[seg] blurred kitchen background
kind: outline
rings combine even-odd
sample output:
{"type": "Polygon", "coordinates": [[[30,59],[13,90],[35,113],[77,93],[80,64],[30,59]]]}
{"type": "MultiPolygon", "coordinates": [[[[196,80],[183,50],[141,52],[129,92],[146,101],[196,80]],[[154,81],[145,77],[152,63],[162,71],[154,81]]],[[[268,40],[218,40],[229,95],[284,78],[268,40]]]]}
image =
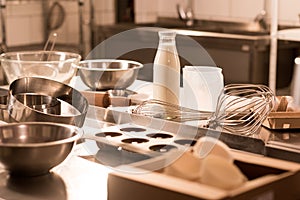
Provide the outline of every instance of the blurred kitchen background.
{"type": "MultiPolygon", "coordinates": [[[[269,27],[271,20],[271,0],[150,0],[41,0],[1,0],[2,18],[5,22],[5,27],[3,25],[1,37],[6,43],[9,51],[32,49],[42,49],[50,34],[56,32],[58,35],[55,49],[78,52],[82,54],[84,58],[92,48],[115,32],[111,31],[107,36],[107,27],[112,28],[119,24],[130,24],[153,25],[157,24],[160,19],[168,18],[180,21],[177,6],[178,5],[187,13],[190,7],[193,12],[193,19],[218,22],[233,23],[258,23],[260,28],[258,35],[265,35],[269,34],[269,27]],[[6,30],[3,33],[3,26],[6,30]]],[[[240,65],[250,65],[245,68],[246,74],[237,73],[237,79],[226,80],[229,82],[258,82],[267,83],[269,52],[270,43],[268,41],[265,46],[260,46],[262,54],[258,54],[255,58],[261,56],[260,60],[255,60],[250,56],[257,55],[250,49],[258,43],[249,43],[249,41],[239,47],[243,53],[233,56],[236,58],[243,56],[248,59],[246,63],[241,62],[240,65]],[[263,65],[264,69],[260,72],[255,72],[257,69],[252,67],[263,65]],[[264,77],[254,75],[251,73],[264,73],[264,77]]],[[[294,60],[300,53],[300,44],[297,42],[285,41],[281,41],[278,48],[282,50],[278,58],[278,77],[277,88],[284,90],[290,86],[294,68],[294,60]]],[[[279,0],[278,21],[278,25],[282,28],[287,28],[300,27],[300,22],[299,18],[300,10],[300,0],[279,0]]],[[[216,58],[216,63],[221,62],[221,65],[226,65],[223,60],[216,58]]],[[[237,69],[229,67],[226,73],[231,73],[237,69]]],[[[218,52],[211,50],[211,54],[224,54],[224,51],[218,52]]],[[[226,52],[234,52],[231,48],[226,52]]]]}

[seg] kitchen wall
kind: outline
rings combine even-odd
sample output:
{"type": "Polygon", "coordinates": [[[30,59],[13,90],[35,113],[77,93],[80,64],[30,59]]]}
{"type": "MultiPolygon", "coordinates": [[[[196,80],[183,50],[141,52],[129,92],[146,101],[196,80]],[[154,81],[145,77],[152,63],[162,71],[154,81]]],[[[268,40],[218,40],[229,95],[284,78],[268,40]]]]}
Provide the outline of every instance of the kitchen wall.
{"type": "MultiPolygon", "coordinates": [[[[21,0],[20,1],[14,0],[7,0],[6,13],[5,11],[6,20],[7,42],[8,46],[17,46],[42,43],[47,39],[44,35],[44,16],[42,2],[43,0],[39,1],[21,0]]],[[[78,17],[79,8],[77,0],[61,0],[59,2],[64,8],[66,14],[64,24],[58,29],[54,31],[58,33],[57,43],[73,44],[78,43],[79,39],[78,30],[79,32],[79,15],[78,17]]],[[[108,24],[112,24],[115,22],[114,15],[114,0],[94,0],[95,8],[94,6],[95,14],[95,23],[104,25],[108,24]]],[[[90,0],[84,0],[84,31],[85,35],[89,35],[89,20],[90,0]]],[[[88,37],[86,37],[84,41],[88,42],[88,37]]],[[[51,0],[49,4],[51,7],[51,0]]]]}
{"type": "MultiPolygon", "coordinates": [[[[20,1],[7,1],[6,21],[7,27],[7,45],[12,46],[23,45],[35,43],[43,43],[45,39],[44,36],[44,31],[42,7],[41,1],[28,1],[22,0],[20,1]]],[[[248,22],[253,20],[258,13],[264,8],[264,0],[194,0],[194,11],[196,19],[226,20],[227,21],[244,21],[248,22]]],[[[151,22],[155,22],[158,17],[177,17],[176,6],[179,2],[184,8],[189,0],[135,0],[135,21],[138,23],[151,22]]],[[[66,21],[57,32],[59,34],[58,41],[69,44],[78,42],[78,6],[76,0],[58,1],[64,6],[66,13],[66,21]]],[[[300,26],[298,14],[300,13],[300,0],[279,0],[279,24],[284,25],[300,26]]],[[[101,25],[112,24],[115,22],[114,15],[114,0],[94,0],[95,4],[95,23],[101,25]]],[[[89,0],[85,0],[84,13],[84,25],[86,37],[85,41],[88,42],[89,26],[89,0]]],[[[270,14],[269,5],[271,0],[266,0],[267,10],[270,14]]]]}
{"type": "Polygon", "coordinates": [[[6,17],[7,44],[10,46],[21,45],[32,43],[37,43],[43,41],[43,27],[42,8],[41,3],[35,1],[31,1],[33,2],[23,3],[7,2],[7,8],[5,13],[6,17]]]}
{"type": "MultiPolygon", "coordinates": [[[[194,4],[194,11],[196,19],[206,19],[228,21],[236,21],[249,22],[253,20],[258,13],[265,8],[266,8],[268,14],[269,14],[268,18],[270,21],[270,6],[271,0],[193,0],[194,4]]],[[[278,0],[279,4],[278,16],[279,24],[284,25],[300,26],[299,16],[300,12],[300,0],[278,0]]],[[[176,4],[180,4],[184,7],[186,6],[189,0],[157,0],[158,11],[157,15],[164,17],[177,17],[176,4]]],[[[145,0],[138,0],[145,7],[151,2],[145,0]]],[[[150,16],[148,20],[151,20],[150,16]]]]}

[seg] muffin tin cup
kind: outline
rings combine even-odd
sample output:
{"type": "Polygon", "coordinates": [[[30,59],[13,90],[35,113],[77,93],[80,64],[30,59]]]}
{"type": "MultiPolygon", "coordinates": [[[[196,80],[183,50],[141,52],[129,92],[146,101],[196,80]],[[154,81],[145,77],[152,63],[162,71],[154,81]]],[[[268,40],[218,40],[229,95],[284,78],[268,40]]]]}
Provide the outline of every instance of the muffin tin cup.
{"type": "Polygon", "coordinates": [[[83,138],[96,141],[96,144],[100,151],[105,150],[107,146],[113,146],[119,149],[120,151],[123,150],[129,151],[151,156],[159,156],[165,153],[169,152],[173,150],[179,150],[181,152],[188,149],[196,143],[196,140],[189,139],[181,137],[173,133],[158,130],[134,124],[129,123],[127,124],[122,124],[114,126],[107,127],[100,130],[89,130],[85,131],[83,138]]]}

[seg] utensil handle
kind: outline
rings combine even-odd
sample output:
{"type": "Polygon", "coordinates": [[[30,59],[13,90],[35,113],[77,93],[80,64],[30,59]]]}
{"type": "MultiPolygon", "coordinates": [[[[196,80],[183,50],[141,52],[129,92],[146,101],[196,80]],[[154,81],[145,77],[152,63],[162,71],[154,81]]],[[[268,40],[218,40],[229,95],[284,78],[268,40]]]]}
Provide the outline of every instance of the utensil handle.
{"type": "Polygon", "coordinates": [[[81,139],[89,140],[93,140],[93,141],[101,143],[107,145],[114,146],[120,148],[120,150],[125,150],[134,152],[146,155],[155,157],[156,156],[161,155],[161,154],[157,152],[153,152],[147,151],[142,148],[137,147],[131,144],[119,142],[118,141],[110,140],[106,138],[94,136],[95,135],[86,134],[81,137],[81,139]]]}

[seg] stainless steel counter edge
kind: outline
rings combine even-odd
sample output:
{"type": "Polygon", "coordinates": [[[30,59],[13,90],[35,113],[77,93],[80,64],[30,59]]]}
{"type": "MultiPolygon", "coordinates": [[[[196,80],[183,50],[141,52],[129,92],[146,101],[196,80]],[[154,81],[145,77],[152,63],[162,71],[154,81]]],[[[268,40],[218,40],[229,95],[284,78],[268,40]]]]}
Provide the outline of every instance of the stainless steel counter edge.
{"type": "MultiPolygon", "coordinates": [[[[245,40],[268,40],[272,37],[269,35],[261,35],[257,36],[247,35],[238,34],[226,33],[221,33],[205,31],[190,30],[175,28],[171,28],[169,29],[173,30],[178,34],[189,36],[200,37],[205,37],[224,38],[232,39],[245,40]]],[[[141,27],[138,29],[145,30],[150,30],[157,31],[162,29],[166,29],[167,28],[153,27],[141,27]]]]}
{"type": "Polygon", "coordinates": [[[221,33],[206,31],[191,30],[178,28],[171,28],[157,27],[137,26],[125,26],[123,25],[118,28],[119,25],[111,25],[109,26],[101,26],[100,28],[103,30],[113,28],[119,29],[120,30],[116,32],[120,32],[125,31],[131,29],[139,29],[145,31],[152,31],[156,32],[163,29],[168,29],[176,31],[178,34],[190,36],[201,37],[208,37],[221,38],[225,38],[243,40],[268,40],[270,39],[270,35],[247,35],[239,34],[225,33],[221,33]]]}

